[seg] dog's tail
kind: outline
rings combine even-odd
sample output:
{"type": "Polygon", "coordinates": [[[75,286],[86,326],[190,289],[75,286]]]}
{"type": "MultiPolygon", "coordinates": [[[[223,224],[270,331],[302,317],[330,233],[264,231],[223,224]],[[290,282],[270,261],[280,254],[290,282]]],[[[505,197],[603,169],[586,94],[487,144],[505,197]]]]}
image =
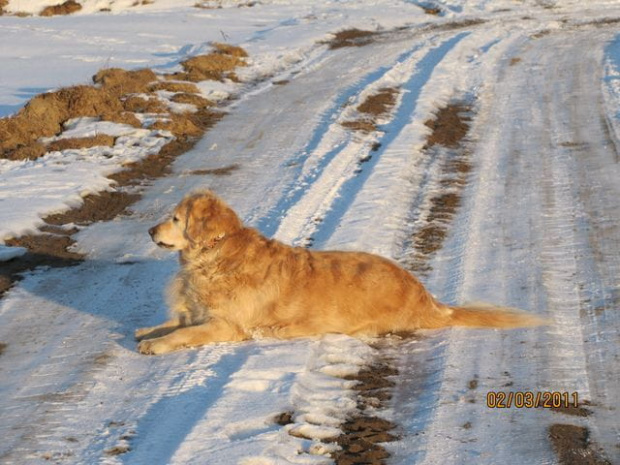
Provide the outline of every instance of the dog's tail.
{"type": "Polygon", "coordinates": [[[518,310],[510,308],[498,307],[486,304],[467,304],[469,305],[450,307],[451,312],[448,325],[453,326],[460,326],[484,328],[503,328],[507,329],[511,328],[530,327],[549,324],[550,321],[541,317],[518,310]]]}

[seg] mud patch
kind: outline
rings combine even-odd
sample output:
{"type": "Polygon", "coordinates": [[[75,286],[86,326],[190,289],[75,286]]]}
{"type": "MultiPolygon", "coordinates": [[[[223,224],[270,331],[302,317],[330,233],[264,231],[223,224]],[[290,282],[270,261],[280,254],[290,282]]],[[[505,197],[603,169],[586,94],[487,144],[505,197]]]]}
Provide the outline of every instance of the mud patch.
{"type": "Polygon", "coordinates": [[[397,370],[390,365],[389,361],[385,360],[376,363],[359,371],[356,375],[345,377],[346,380],[358,381],[353,389],[357,392],[357,413],[341,426],[343,433],[334,441],[340,446],[340,450],[332,455],[337,465],[370,464],[383,464],[390,455],[382,444],[399,439],[392,431],[397,427],[394,423],[379,417],[371,413],[381,409],[392,398],[391,390],[395,384],[390,378],[398,374],[397,370]]]}
{"type": "Polygon", "coordinates": [[[425,125],[432,130],[423,149],[428,157],[441,157],[439,187],[440,191],[431,196],[417,221],[418,227],[411,240],[413,254],[404,261],[404,265],[413,272],[422,275],[427,274],[430,270],[428,263],[431,256],[442,247],[449,230],[451,221],[461,205],[461,200],[462,191],[467,183],[468,176],[472,168],[470,155],[465,146],[466,139],[470,126],[470,119],[471,106],[460,103],[452,103],[441,109],[436,113],[435,119],[426,121],[425,125]]]}
{"type": "Polygon", "coordinates": [[[555,424],[550,426],[548,432],[548,436],[555,452],[561,465],[611,465],[611,462],[602,456],[597,450],[598,446],[589,439],[589,430],[585,427],[567,424],[555,424]]]}
{"type": "Polygon", "coordinates": [[[326,42],[331,50],[347,47],[358,47],[367,45],[373,42],[378,34],[377,32],[370,31],[353,28],[353,29],[344,30],[333,34],[334,37],[330,40],[326,42]]]}
{"type": "Polygon", "coordinates": [[[358,119],[341,123],[342,126],[352,130],[369,133],[377,130],[378,120],[389,112],[395,105],[399,90],[395,88],[381,88],[377,93],[369,96],[355,109],[362,115],[358,119]]]}
{"type": "Polygon", "coordinates": [[[240,165],[236,164],[232,164],[224,167],[211,169],[198,170],[194,170],[188,173],[192,175],[205,175],[224,176],[228,176],[232,174],[232,173],[240,168],[240,165]]]}
{"type": "Polygon", "coordinates": [[[435,119],[426,121],[424,124],[432,130],[431,134],[427,137],[427,142],[424,148],[427,149],[435,145],[441,145],[448,148],[457,148],[462,142],[469,131],[470,119],[467,115],[471,108],[461,104],[451,104],[437,111],[435,119]]]}
{"type": "Polygon", "coordinates": [[[76,12],[82,10],[82,5],[74,0],[68,0],[63,3],[46,7],[38,14],[45,17],[59,15],[68,15],[76,12]]]}

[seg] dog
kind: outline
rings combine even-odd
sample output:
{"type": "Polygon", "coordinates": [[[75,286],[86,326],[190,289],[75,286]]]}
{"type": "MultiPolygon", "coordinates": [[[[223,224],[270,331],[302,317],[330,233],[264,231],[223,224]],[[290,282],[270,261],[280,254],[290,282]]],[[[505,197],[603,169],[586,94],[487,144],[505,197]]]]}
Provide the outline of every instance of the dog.
{"type": "Polygon", "coordinates": [[[457,326],[500,328],[512,328],[538,325],[544,323],[541,318],[512,309],[486,306],[448,306],[435,299],[414,276],[388,259],[364,252],[316,251],[286,245],[276,240],[266,238],[256,230],[245,226],[234,211],[211,191],[203,190],[187,195],[174,210],[170,218],[148,230],[152,240],[160,247],[179,252],[180,270],[169,285],[168,298],[172,318],[162,325],[137,330],[138,352],[145,354],[162,354],[181,349],[213,343],[240,341],[256,338],[272,338],[283,339],[318,336],[327,333],[343,333],[348,335],[373,337],[389,333],[457,326]]]}

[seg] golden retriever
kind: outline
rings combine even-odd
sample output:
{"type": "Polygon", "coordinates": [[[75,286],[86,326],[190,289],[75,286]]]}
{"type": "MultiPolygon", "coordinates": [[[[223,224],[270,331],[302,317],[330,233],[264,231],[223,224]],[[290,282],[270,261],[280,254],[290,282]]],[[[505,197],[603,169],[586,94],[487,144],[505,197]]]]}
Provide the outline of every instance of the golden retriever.
{"type": "Polygon", "coordinates": [[[234,211],[213,193],[205,190],[188,195],[178,205],[169,219],[149,230],[152,239],[160,247],[180,251],[180,270],[170,285],[168,295],[172,318],[160,326],[136,330],[138,349],[142,354],[161,354],[183,348],[228,341],[240,341],[258,337],[279,338],[284,339],[333,333],[342,333],[355,336],[374,336],[387,333],[458,325],[462,326],[508,328],[541,324],[543,320],[537,317],[509,309],[483,306],[453,307],[438,302],[416,278],[390,260],[364,252],[315,251],[289,246],[261,235],[257,230],[245,227],[234,211]]]}

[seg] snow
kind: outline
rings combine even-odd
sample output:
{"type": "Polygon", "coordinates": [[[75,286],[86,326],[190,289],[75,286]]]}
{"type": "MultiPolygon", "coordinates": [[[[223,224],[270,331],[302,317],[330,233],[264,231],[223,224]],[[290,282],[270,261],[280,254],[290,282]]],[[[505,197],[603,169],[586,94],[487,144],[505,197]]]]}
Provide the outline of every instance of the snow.
{"type": "MultiPolygon", "coordinates": [[[[334,1],[265,0],[239,9],[234,1],[202,2],[214,9],[194,8],[195,1],[157,0],[149,5],[85,0],[81,12],[58,18],[0,16],[0,59],[0,117],[16,113],[33,95],[63,86],[88,83],[92,75],[104,67],[149,68],[161,73],[178,70],[180,60],[209,51],[213,40],[241,45],[249,52],[248,67],[237,70],[242,83],[199,82],[202,95],[218,101],[227,115],[172,166],[172,173],[139,188],[143,198],[117,219],[81,227],[74,248],[88,259],[73,268],[32,270],[0,300],[0,370],[1,462],[10,463],[328,464],[337,444],[320,441],[340,435],[342,424],[358,407],[354,382],[346,379],[380,357],[390,359],[400,370],[388,407],[372,412],[396,423],[401,439],[388,445],[391,463],[520,463],[559,463],[546,434],[551,423],[570,423],[588,427],[591,438],[612,462],[617,459],[620,428],[615,413],[620,388],[618,334],[620,207],[618,144],[620,136],[620,39],[613,24],[602,21],[620,17],[617,1],[538,0],[334,1]],[[290,341],[261,340],[239,344],[223,344],[152,358],[135,353],[134,329],[163,321],[166,311],[162,289],[178,267],[176,257],[152,244],[146,231],[192,189],[207,186],[223,196],[249,224],[288,243],[316,248],[367,250],[405,262],[412,254],[411,235],[424,225],[437,194],[445,191],[443,167],[450,151],[424,152],[427,119],[452,100],[471,102],[474,115],[467,145],[473,168],[442,248],[429,258],[430,272],[422,280],[445,303],[481,300],[521,308],[553,319],[552,326],[506,332],[453,329],[423,332],[411,339],[374,348],[368,342],[340,335],[290,341]],[[541,409],[487,409],[487,391],[576,391],[592,413],[584,418],[541,409]],[[340,123],[358,118],[357,105],[386,86],[399,89],[397,101],[373,133],[352,132],[340,123]],[[330,50],[325,42],[334,32],[354,27],[380,33],[367,46],[330,50]],[[200,176],[194,172],[234,165],[240,167],[229,176],[200,176]],[[420,5],[441,7],[440,16],[426,15],[420,5]],[[274,418],[291,411],[291,423],[281,427],[274,418]]],[[[78,206],[87,193],[116,189],[107,176],[155,152],[172,139],[173,134],[84,118],[69,121],[55,139],[109,134],[117,138],[114,147],[53,151],[34,161],[0,160],[0,241],[37,229],[45,215],[78,206]]],[[[36,14],[49,0],[11,0],[6,11],[36,14]]],[[[0,262],[18,258],[26,250],[0,245],[0,262]]],[[[172,105],[172,111],[193,110],[185,105],[172,105]]]]}

